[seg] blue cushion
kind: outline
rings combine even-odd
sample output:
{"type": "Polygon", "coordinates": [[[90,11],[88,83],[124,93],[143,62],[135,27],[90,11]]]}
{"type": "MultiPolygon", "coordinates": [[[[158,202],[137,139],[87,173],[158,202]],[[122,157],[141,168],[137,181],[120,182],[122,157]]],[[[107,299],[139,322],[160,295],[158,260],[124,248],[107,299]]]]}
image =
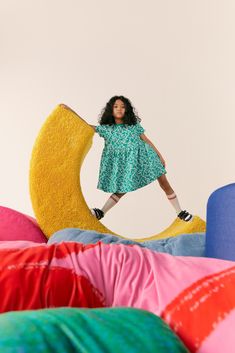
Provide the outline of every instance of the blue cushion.
{"type": "Polygon", "coordinates": [[[101,233],[91,230],[82,230],[78,228],[68,228],[58,231],[52,235],[48,241],[48,244],[58,243],[64,241],[74,241],[79,242],[85,244],[93,244],[99,241],[108,244],[112,243],[127,244],[135,244],[141,247],[145,247],[153,250],[159,252],[167,253],[178,256],[194,256],[201,257],[205,256],[205,233],[184,234],[159,240],[151,240],[143,242],[139,242],[128,239],[124,239],[108,234],[101,233]]]}
{"type": "Polygon", "coordinates": [[[208,200],[207,207],[207,218],[206,241],[206,256],[216,258],[235,261],[235,182],[222,187],[214,191],[210,196],[208,200]]]}

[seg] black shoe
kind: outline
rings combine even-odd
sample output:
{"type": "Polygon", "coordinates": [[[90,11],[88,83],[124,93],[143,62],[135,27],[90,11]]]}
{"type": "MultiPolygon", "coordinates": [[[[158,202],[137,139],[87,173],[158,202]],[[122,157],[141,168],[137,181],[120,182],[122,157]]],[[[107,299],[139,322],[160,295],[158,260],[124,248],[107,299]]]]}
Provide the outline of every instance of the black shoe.
{"type": "Polygon", "coordinates": [[[193,216],[193,215],[188,212],[185,210],[183,211],[181,211],[177,216],[181,219],[187,222],[191,220],[193,216]]]}
{"type": "Polygon", "coordinates": [[[182,211],[182,209],[179,214],[176,216],[179,217],[181,220],[184,214],[185,214],[186,210],[182,211]]]}
{"type": "Polygon", "coordinates": [[[91,209],[92,214],[99,220],[104,217],[104,212],[101,210],[97,208],[92,208],[94,209],[91,209]]]}

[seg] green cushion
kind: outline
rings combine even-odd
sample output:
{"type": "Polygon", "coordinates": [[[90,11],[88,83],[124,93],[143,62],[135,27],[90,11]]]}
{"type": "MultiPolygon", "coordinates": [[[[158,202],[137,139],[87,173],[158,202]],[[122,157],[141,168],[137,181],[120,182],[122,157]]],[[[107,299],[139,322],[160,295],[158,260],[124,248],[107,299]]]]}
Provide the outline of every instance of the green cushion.
{"type": "Polygon", "coordinates": [[[55,309],[46,309],[27,311],[11,312],[0,315],[0,352],[9,353],[42,353],[64,353],[90,352],[94,353],[101,352],[126,352],[130,353],[134,352],[175,353],[184,353],[188,352],[184,345],[168,326],[158,317],[151,313],[146,311],[132,308],[110,308],[88,309],[66,308],[57,308],[55,309]]]}

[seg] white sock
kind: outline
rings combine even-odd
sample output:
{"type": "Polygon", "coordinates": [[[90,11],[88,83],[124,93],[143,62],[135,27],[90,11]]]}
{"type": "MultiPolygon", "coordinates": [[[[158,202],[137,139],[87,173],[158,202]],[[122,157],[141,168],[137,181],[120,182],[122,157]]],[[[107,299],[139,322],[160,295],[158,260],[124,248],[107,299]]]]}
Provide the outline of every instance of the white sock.
{"type": "Polygon", "coordinates": [[[166,195],[168,199],[174,208],[177,214],[178,215],[181,210],[182,212],[182,210],[177,197],[175,193],[173,193],[169,195],[166,195]]]}
{"type": "Polygon", "coordinates": [[[116,194],[112,194],[106,202],[103,207],[102,210],[104,213],[105,215],[106,213],[106,212],[112,208],[119,200],[120,199],[116,194]]]}

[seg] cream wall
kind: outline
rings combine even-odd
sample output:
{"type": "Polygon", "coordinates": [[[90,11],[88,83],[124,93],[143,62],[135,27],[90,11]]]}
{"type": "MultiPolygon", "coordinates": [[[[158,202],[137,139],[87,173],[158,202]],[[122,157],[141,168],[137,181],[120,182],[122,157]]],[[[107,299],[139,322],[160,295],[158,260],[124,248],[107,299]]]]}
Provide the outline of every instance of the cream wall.
{"type": "MultiPolygon", "coordinates": [[[[104,1],[6,0],[0,2],[0,115],[1,119],[0,150],[1,165],[0,184],[1,205],[9,207],[33,216],[28,187],[28,174],[31,151],[38,132],[46,118],[58,103],[66,103],[81,115],[89,124],[97,124],[98,115],[109,98],[115,94],[127,96],[137,109],[147,136],[161,152],[166,161],[167,176],[183,207],[205,219],[208,196],[218,187],[234,182],[235,168],[234,162],[235,62],[234,36],[235,32],[235,2],[227,0],[214,1],[204,0],[192,1],[188,0],[104,1]]],[[[107,227],[125,236],[148,236],[160,232],[174,220],[175,212],[157,182],[126,195],[102,220],[107,227]]],[[[81,175],[82,188],[89,207],[101,207],[110,195],[96,189],[103,139],[95,134],[92,147],[84,163],[81,175]]]]}

